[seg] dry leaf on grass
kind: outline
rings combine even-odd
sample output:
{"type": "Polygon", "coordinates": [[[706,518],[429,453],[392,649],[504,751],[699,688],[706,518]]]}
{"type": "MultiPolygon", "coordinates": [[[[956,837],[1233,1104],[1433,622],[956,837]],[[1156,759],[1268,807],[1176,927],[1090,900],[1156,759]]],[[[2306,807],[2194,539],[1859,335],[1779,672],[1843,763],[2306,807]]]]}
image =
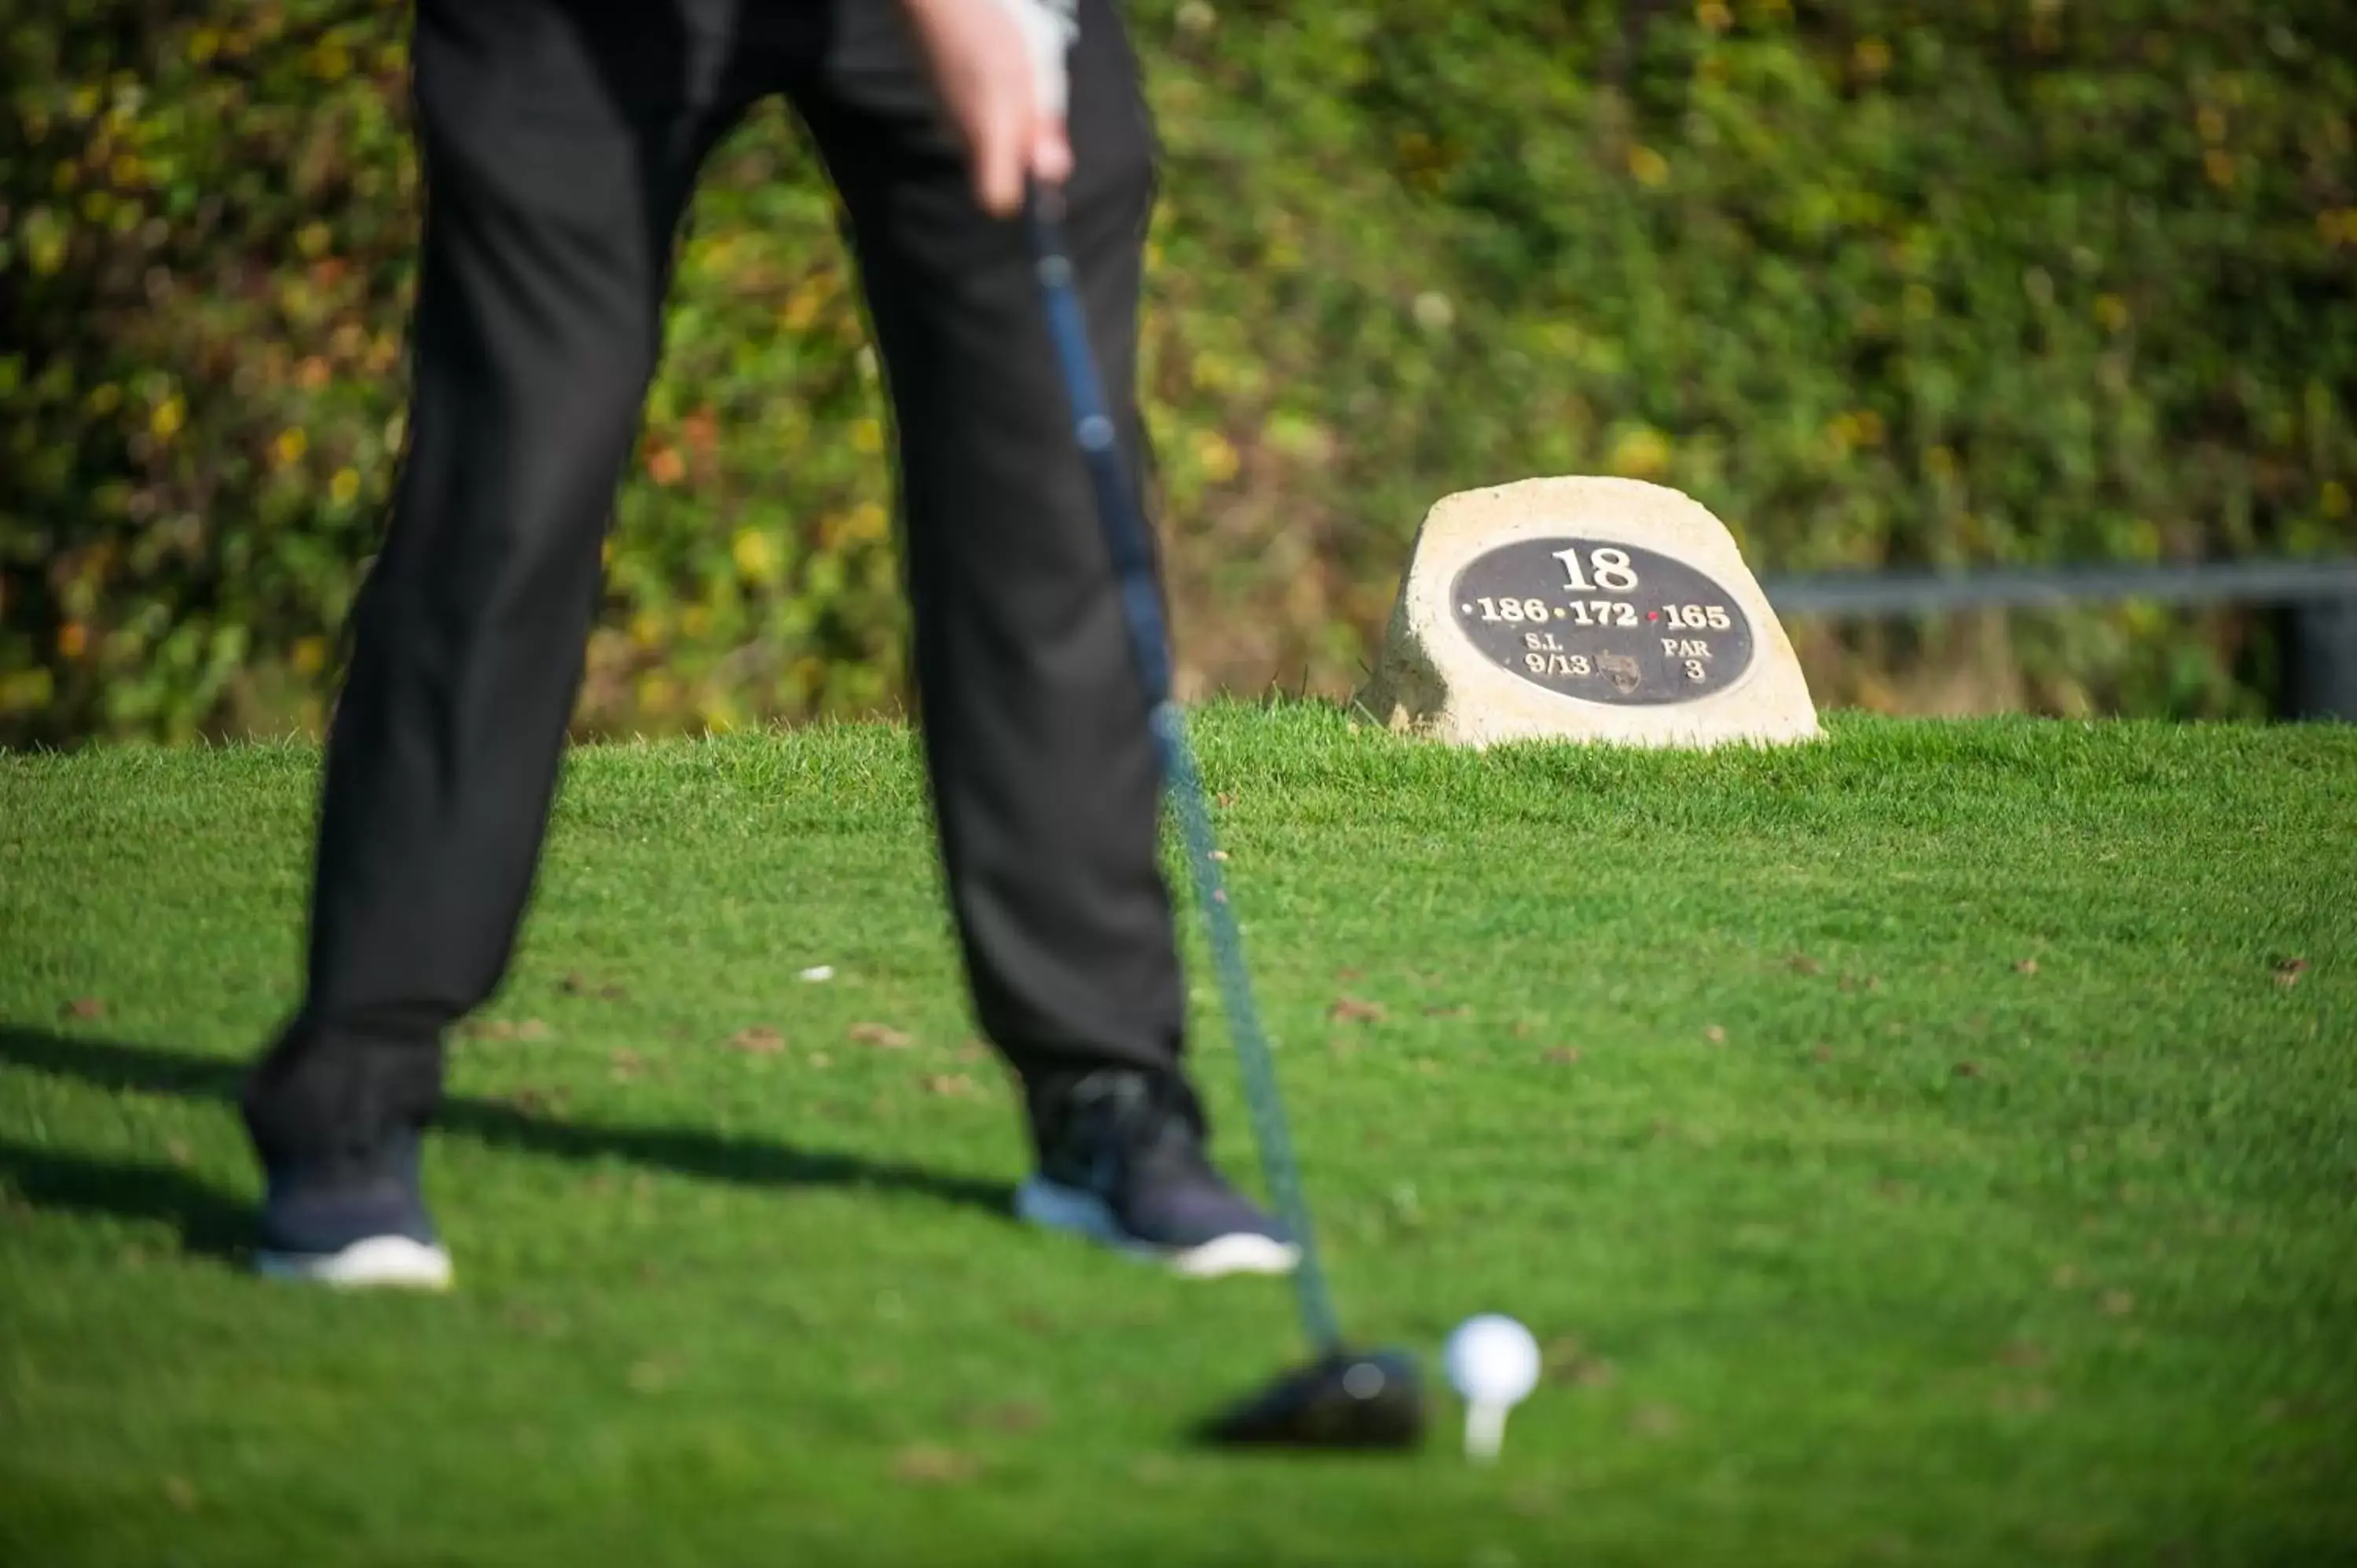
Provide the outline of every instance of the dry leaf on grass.
{"type": "Polygon", "coordinates": [[[1592,1389],[1608,1387],[1617,1380],[1617,1372],[1609,1360],[1590,1353],[1580,1339],[1569,1336],[1556,1337],[1547,1344],[1541,1359],[1546,1382],[1592,1389]]]}
{"type": "Polygon", "coordinates": [[[1340,997],[1330,1005],[1327,1015],[1329,1022],[1379,1022],[1387,1017],[1387,1012],[1381,1004],[1348,995],[1340,997]]]}
{"type": "Polygon", "coordinates": [[[968,1424],[1009,1433],[1024,1433],[1039,1429],[1045,1418],[1045,1412],[1039,1405],[1031,1402],[1017,1400],[985,1407],[974,1412],[968,1424]]]}
{"type": "Polygon", "coordinates": [[[1727,1036],[1726,1029],[1721,1026],[1714,1024],[1706,1027],[1705,1034],[1706,1040],[1713,1044],[1724,1044],[1727,1036]]]}
{"type": "Polygon", "coordinates": [[[496,1019],[471,1020],[460,1027],[459,1033],[464,1038],[485,1041],[543,1041],[551,1037],[552,1032],[547,1023],[537,1019],[516,1020],[496,1019]]]}
{"type": "Polygon", "coordinates": [[[1542,1058],[1547,1062],[1568,1065],[1577,1063],[1581,1058],[1581,1052],[1576,1047],[1558,1046],[1547,1049],[1542,1053],[1542,1058]]]}
{"type": "Polygon", "coordinates": [[[920,1085],[927,1093],[950,1097],[973,1097],[980,1092],[973,1079],[965,1074],[937,1074],[925,1076],[920,1081],[920,1085]]]}
{"type": "Polygon", "coordinates": [[[971,1479],[980,1472],[980,1461],[971,1455],[934,1444],[918,1444],[902,1449],[894,1456],[890,1469],[896,1478],[906,1482],[932,1484],[959,1482],[971,1479]]]}
{"type": "Polygon", "coordinates": [[[1814,975],[1822,972],[1822,965],[1816,961],[1804,954],[1795,952],[1787,959],[1788,966],[1795,972],[1805,975],[1814,975]]]}
{"type": "Polygon", "coordinates": [[[780,1031],[770,1026],[755,1026],[745,1028],[731,1036],[726,1042],[729,1047],[750,1054],[764,1055],[774,1054],[783,1049],[784,1040],[780,1031]]]}
{"type": "Polygon", "coordinates": [[[1953,1069],[1953,1075],[1960,1078],[1976,1078],[1982,1076],[1983,1069],[1975,1062],[1968,1060],[1956,1063],[1953,1069]]]}
{"type": "Polygon", "coordinates": [[[1641,1435],[1652,1437],[1664,1437],[1674,1434],[1682,1424],[1682,1419],[1675,1410],[1664,1404],[1648,1403],[1638,1407],[1631,1416],[1631,1428],[1641,1435]]]}
{"type": "Polygon", "coordinates": [[[879,1024],[864,1022],[851,1026],[847,1036],[852,1041],[882,1049],[901,1049],[914,1044],[910,1034],[879,1024]]]}
{"type": "Polygon", "coordinates": [[[2274,967],[2273,973],[2275,981],[2278,985],[2287,987],[2297,984],[2309,967],[2307,961],[2298,956],[2279,961],[2274,967]]]}
{"type": "Polygon", "coordinates": [[[627,1382],[633,1391],[641,1393],[658,1393],[673,1380],[683,1363],[679,1357],[661,1355],[646,1359],[633,1365],[627,1373],[627,1382]]]}
{"type": "Polygon", "coordinates": [[[65,1004],[64,1011],[70,1017],[81,1019],[95,1019],[104,1016],[107,1010],[107,1004],[100,998],[90,996],[73,998],[65,1004]]]}
{"type": "Polygon", "coordinates": [[[2039,972],[2040,965],[2035,958],[2026,958],[2017,961],[2013,966],[2015,972],[2025,974],[2034,974],[2039,972]]]}

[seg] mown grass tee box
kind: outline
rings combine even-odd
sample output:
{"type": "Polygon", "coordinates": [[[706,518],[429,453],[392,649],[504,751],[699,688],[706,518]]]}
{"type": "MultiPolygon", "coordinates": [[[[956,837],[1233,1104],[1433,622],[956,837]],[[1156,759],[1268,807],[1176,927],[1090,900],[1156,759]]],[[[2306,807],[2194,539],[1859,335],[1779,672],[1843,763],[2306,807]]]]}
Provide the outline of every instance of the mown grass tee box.
{"type": "MultiPolygon", "coordinates": [[[[351,1299],[265,1286],[240,1268],[253,1173],[230,1101],[243,1061],[293,997],[317,754],[305,746],[0,757],[0,1562],[37,1563],[2338,1563],[2357,1544],[2357,736],[2343,729],[1868,721],[1835,714],[1823,745],[1703,753],[1408,745],[1328,709],[1218,707],[1197,730],[1329,1262],[1357,1335],[1432,1355],[1469,1312],[1508,1311],[1537,1331],[1546,1369],[1495,1466],[1469,1466],[1446,1441],[1408,1461],[1238,1459],[1188,1447],[1186,1423],[1300,1349],[1280,1282],[1192,1287],[1009,1221],[1023,1147],[997,1068],[971,1040],[931,863],[914,739],[888,725],[587,749],[576,757],[520,966],[501,999],[454,1047],[453,1098],[426,1176],[460,1273],[447,1299],[351,1299]]],[[[1198,961],[1199,1056],[1223,1157],[1250,1168],[1233,1072],[1198,961]]]]}

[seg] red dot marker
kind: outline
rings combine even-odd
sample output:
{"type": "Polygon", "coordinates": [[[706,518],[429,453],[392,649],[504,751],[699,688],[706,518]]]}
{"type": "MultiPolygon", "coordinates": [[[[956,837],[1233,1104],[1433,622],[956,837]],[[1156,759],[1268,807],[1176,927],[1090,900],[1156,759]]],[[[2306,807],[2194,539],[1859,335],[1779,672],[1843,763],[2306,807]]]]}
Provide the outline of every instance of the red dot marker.
{"type": "Polygon", "coordinates": [[[1658,621],[1659,618],[1659,612],[1648,612],[1648,621],[1658,621]]]}

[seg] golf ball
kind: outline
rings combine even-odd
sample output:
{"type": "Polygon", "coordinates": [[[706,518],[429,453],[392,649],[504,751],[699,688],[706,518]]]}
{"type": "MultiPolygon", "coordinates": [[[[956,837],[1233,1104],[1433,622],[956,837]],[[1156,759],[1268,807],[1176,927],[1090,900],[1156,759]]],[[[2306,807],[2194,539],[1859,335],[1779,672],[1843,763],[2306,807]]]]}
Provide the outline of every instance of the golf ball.
{"type": "Polygon", "coordinates": [[[1529,1329],[1512,1318],[1493,1313],[1470,1317],[1452,1331],[1445,1348],[1445,1367],[1451,1384],[1466,1401],[1486,1404],[1511,1405],[1527,1397],[1536,1386],[1540,1370],[1540,1348],[1529,1329]]]}

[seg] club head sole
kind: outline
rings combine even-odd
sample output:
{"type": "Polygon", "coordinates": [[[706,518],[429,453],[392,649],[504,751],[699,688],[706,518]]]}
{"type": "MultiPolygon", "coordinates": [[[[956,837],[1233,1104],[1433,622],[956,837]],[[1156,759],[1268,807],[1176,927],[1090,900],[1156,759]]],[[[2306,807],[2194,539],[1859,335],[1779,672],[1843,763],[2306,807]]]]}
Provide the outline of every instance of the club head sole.
{"type": "Polygon", "coordinates": [[[1340,1349],[1283,1375],[1205,1423],[1198,1434],[1205,1443],[1219,1447],[1404,1452],[1420,1447],[1427,1423],[1422,1383],[1414,1358],[1396,1350],[1364,1351],[1340,1349]]]}

